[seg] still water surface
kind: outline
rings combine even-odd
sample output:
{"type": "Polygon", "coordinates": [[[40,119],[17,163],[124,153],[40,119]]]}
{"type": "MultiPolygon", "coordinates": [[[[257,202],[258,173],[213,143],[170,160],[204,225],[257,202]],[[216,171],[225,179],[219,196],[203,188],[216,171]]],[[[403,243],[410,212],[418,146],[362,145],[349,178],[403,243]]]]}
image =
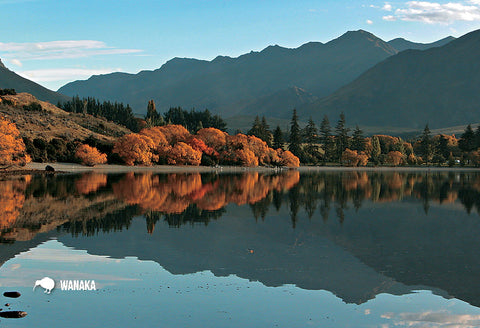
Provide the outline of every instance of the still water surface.
{"type": "Polygon", "coordinates": [[[1,298],[3,310],[21,310],[29,313],[24,319],[0,319],[0,325],[12,327],[130,327],[134,326],[171,327],[480,327],[480,264],[478,252],[480,244],[480,174],[469,172],[321,172],[300,174],[295,170],[277,174],[141,174],[112,175],[96,174],[16,177],[0,181],[0,291],[21,291],[20,299],[1,298]],[[60,280],[95,280],[96,291],[66,291],[60,289],[60,280]],[[35,281],[46,276],[53,278],[58,284],[49,296],[40,286],[32,290],[35,281]]]}

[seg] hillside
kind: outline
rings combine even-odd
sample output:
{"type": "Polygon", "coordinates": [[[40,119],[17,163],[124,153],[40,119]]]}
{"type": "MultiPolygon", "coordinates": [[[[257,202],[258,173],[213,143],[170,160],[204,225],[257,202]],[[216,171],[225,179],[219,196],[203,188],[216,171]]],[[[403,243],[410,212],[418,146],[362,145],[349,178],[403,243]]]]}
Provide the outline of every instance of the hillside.
{"type": "Polygon", "coordinates": [[[329,96],[298,110],[301,117],[312,115],[320,121],[325,113],[332,119],[336,119],[341,111],[345,112],[349,124],[397,127],[419,129],[424,127],[427,122],[431,128],[438,128],[480,122],[479,106],[480,94],[478,87],[480,83],[480,75],[476,74],[480,60],[480,30],[469,33],[443,46],[422,51],[416,50],[407,50],[385,60],[363,74],[357,79],[329,96]]]}
{"type": "Polygon", "coordinates": [[[18,92],[25,92],[33,95],[40,100],[45,101],[56,104],[60,102],[68,101],[70,98],[64,95],[50,90],[34,82],[29,80],[22,77],[10,70],[6,68],[0,60],[0,89],[14,89],[18,92]]]}
{"type": "Polygon", "coordinates": [[[102,118],[98,118],[88,115],[68,113],[47,102],[37,100],[34,96],[26,93],[21,93],[16,95],[0,96],[0,115],[5,117],[16,124],[23,137],[38,138],[49,140],[54,137],[63,138],[68,140],[79,139],[83,139],[92,136],[99,140],[106,141],[111,141],[116,137],[129,133],[130,131],[124,127],[108,121],[102,118]],[[26,110],[22,107],[29,104],[37,102],[42,105],[42,111],[34,111],[26,110]]]}
{"type": "Polygon", "coordinates": [[[277,45],[268,47],[259,52],[251,52],[236,58],[220,56],[211,61],[181,58],[174,58],[155,71],[143,71],[137,74],[116,73],[92,77],[85,81],[72,82],[59,89],[62,94],[70,95],[91,96],[102,99],[119,101],[130,104],[136,112],[145,113],[148,99],[154,99],[159,109],[163,111],[172,106],[181,106],[188,109],[193,108],[202,109],[206,108],[225,117],[233,116],[242,113],[245,109],[249,112],[254,111],[252,104],[269,103],[268,115],[283,117],[292,111],[290,105],[296,103],[296,95],[283,106],[284,98],[275,95],[283,90],[289,90],[293,87],[302,89],[316,97],[326,96],[355,78],[372,66],[397,52],[393,47],[370,33],[361,30],[346,33],[340,37],[327,43],[311,42],[294,49],[285,48],[277,45]],[[273,95],[273,99],[265,99],[273,95]]]}

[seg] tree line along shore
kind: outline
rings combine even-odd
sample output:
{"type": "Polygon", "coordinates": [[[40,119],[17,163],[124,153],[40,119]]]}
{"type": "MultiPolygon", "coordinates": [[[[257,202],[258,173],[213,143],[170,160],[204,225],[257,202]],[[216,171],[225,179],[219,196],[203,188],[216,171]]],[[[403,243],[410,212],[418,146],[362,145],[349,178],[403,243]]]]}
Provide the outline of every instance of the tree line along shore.
{"type": "MultiPolygon", "coordinates": [[[[345,166],[417,166],[422,165],[476,167],[480,165],[480,126],[475,131],[469,124],[460,138],[447,134],[432,135],[427,124],[421,136],[407,140],[395,136],[381,135],[366,136],[358,126],[352,131],[347,127],[345,114],[341,113],[335,127],[331,126],[329,118],[325,115],[318,128],[311,118],[303,129],[299,125],[297,113],[293,110],[289,131],[284,131],[278,126],[272,131],[265,118],[256,117],[246,134],[239,131],[230,136],[226,131],[226,124],[221,117],[212,114],[208,111],[187,111],[179,107],[173,108],[162,114],[158,113],[153,100],[148,102],[146,115],[142,118],[135,118],[129,106],[119,103],[101,102],[93,98],[74,97],[71,101],[56,105],[65,111],[105,118],[128,128],[131,132],[108,142],[91,136],[82,140],[78,139],[56,138],[47,139],[22,137],[15,124],[0,116],[0,166],[23,165],[29,162],[69,162],[92,166],[99,164],[152,165],[197,165],[209,166],[220,165],[243,166],[276,166],[297,167],[301,165],[345,166]]],[[[25,111],[41,111],[42,107],[38,102],[23,106],[25,111]]],[[[11,89],[0,89],[0,95],[16,93],[11,89]]]]}

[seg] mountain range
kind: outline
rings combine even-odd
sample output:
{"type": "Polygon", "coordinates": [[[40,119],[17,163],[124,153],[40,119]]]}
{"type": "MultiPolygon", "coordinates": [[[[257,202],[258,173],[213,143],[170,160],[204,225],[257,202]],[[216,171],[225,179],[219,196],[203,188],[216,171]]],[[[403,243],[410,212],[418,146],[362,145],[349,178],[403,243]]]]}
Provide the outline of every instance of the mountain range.
{"type": "MultiPolygon", "coordinates": [[[[235,58],[220,55],[211,61],[175,57],[154,71],[142,71],[137,74],[120,73],[92,76],[88,80],[71,82],[61,88],[55,93],[17,75],[0,65],[0,88],[11,87],[32,93],[39,99],[57,102],[67,96],[95,97],[104,100],[120,101],[131,105],[136,113],[145,114],[148,99],[155,100],[158,110],[164,111],[173,106],[180,106],[187,109],[208,109],[226,118],[230,122],[246,122],[258,114],[287,123],[293,108],[297,108],[300,118],[305,121],[311,116],[318,122],[327,114],[332,122],[336,120],[340,112],[345,112],[349,126],[358,124],[369,131],[404,129],[417,130],[429,123],[433,129],[480,122],[480,117],[475,110],[480,97],[476,89],[479,84],[478,68],[480,31],[474,31],[458,39],[448,37],[432,43],[425,44],[412,42],[399,38],[386,42],[365,30],[350,31],[327,43],[311,42],[292,49],[276,45],[268,47],[259,52],[251,52],[235,58]],[[28,91],[20,82],[37,89],[28,91]]],[[[240,127],[228,126],[233,129],[240,127]]]]}
{"type": "MultiPolygon", "coordinates": [[[[271,107],[277,107],[275,116],[280,117],[291,114],[291,106],[279,107],[284,97],[278,96],[279,92],[291,92],[292,88],[300,88],[317,97],[327,96],[379,62],[399,52],[390,45],[370,33],[361,30],[346,33],[340,37],[327,43],[311,42],[294,49],[285,48],[277,45],[268,47],[259,52],[251,52],[236,58],[220,56],[211,61],[182,58],[174,58],[155,71],[143,71],[137,74],[116,73],[92,77],[85,81],[72,82],[60,88],[59,92],[68,95],[93,96],[109,100],[116,100],[128,103],[138,112],[145,112],[148,99],[154,99],[158,108],[165,110],[172,106],[181,106],[188,109],[192,108],[207,109],[226,117],[242,114],[244,110],[252,110],[252,105],[258,102],[267,105],[266,115],[271,107]]],[[[292,105],[303,104],[292,98],[287,104],[292,105]]],[[[256,113],[265,109],[255,108],[256,113]]]]}
{"type": "Polygon", "coordinates": [[[350,123],[362,125],[418,128],[422,128],[428,123],[430,127],[437,128],[479,122],[480,118],[479,106],[480,100],[480,77],[478,73],[480,68],[480,29],[450,42],[443,46],[424,50],[406,50],[379,63],[352,82],[326,97],[303,107],[299,111],[300,116],[312,115],[314,119],[320,119],[325,115],[337,118],[339,112],[343,111],[350,123]]]}

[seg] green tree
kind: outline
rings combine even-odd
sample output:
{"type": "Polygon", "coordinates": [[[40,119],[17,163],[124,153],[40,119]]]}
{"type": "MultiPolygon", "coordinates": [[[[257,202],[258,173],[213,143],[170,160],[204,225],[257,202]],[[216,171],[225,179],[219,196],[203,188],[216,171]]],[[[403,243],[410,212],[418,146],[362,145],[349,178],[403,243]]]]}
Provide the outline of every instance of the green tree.
{"type": "Polygon", "coordinates": [[[434,155],[434,149],[433,140],[431,136],[431,132],[427,124],[424,129],[421,139],[420,143],[422,154],[422,156],[424,160],[427,164],[431,161],[434,155]]]}
{"type": "Polygon", "coordinates": [[[337,124],[335,129],[336,133],[335,139],[336,145],[336,159],[340,161],[342,154],[349,145],[348,144],[348,134],[349,130],[346,126],[346,122],[344,113],[343,112],[340,114],[340,118],[337,124]]]}
{"type": "Polygon", "coordinates": [[[311,116],[304,130],[304,137],[306,144],[304,148],[304,152],[305,160],[311,163],[317,163],[320,157],[318,146],[318,131],[314,121],[311,116]]]}
{"type": "Polygon", "coordinates": [[[274,130],[273,139],[273,148],[276,149],[280,148],[283,149],[284,145],[284,140],[283,133],[281,130],[280,126],[277,125],[276,129],[274,130]]]}
{"type": "Polygon", "coordinates": [[[331,135],[331,129],[329,120],[327,115],[324,115],[320,127],[320,141],[322,145],[324,152],[323,160],[324,164],[328,161],[332,159],[333,153],[333,145],[331,135]]]}
{"type": "Polygon", "coordinates": [[[261,125],[261,129],[262,135],[261,139],[266,142],[269,147],[272,147],[273,135],[267,122],[265,116],[262,116],[261,125]]]}
{"type": "Polygon", "coordinates": [[[477,149],[480,148],[480,125],[478,125],[476,131],[475,131],[476,147],[477,149]]]}
{"type": "Polygon", "coordinates": [[[477,149],[477,145],[476,138],[475,134],[470,124],[469,124],[462,135],[460,140],[459,141],[459,148],[464,152],[470,152],[477,149]]]}
{"type": "Polygon", "coordinates": [[[372,146],[371,157],[373,162],[377,165],[379,164],[381,152],[381,147],[380,142],[378,136],[374,135],[372,138],[372,146]]]}
{"type": "Polygon", "coordinates": [[[302,158],[302,150],[301,141],[300,128],[298,122],[298,118],[296,109],[294,109],[291,121],[290,133],[288,150],[293,153],[296,157],[302,158]]]}
{"type": "Polygon", "coordinates": [[[164,121],[162,116],[156,111],[156,106],[154,100],[149,100],[151,101],[148,101],[147,109],[147,113],[145,117],[146,123],[147,123],[147,127],[150,127],[164,125],[164,121]]]}
{"type": "Polygon", "coordinates": [[[351,150],[357,150],[358,152],[366,150],[365,149],[365,139],[363,135],[363,131],[360,129],[358,125],[356,125],[356,127],[353,133],[352,140],[351,150]]]}
{"type": "Polygon", "coordinates": [[[261,138],[262,133],[261,129],[262,130],[260,119],[258,115],[255,118],[251,128],[250,129],[247,133],[249,135],[251,135],[261,138]]]}

